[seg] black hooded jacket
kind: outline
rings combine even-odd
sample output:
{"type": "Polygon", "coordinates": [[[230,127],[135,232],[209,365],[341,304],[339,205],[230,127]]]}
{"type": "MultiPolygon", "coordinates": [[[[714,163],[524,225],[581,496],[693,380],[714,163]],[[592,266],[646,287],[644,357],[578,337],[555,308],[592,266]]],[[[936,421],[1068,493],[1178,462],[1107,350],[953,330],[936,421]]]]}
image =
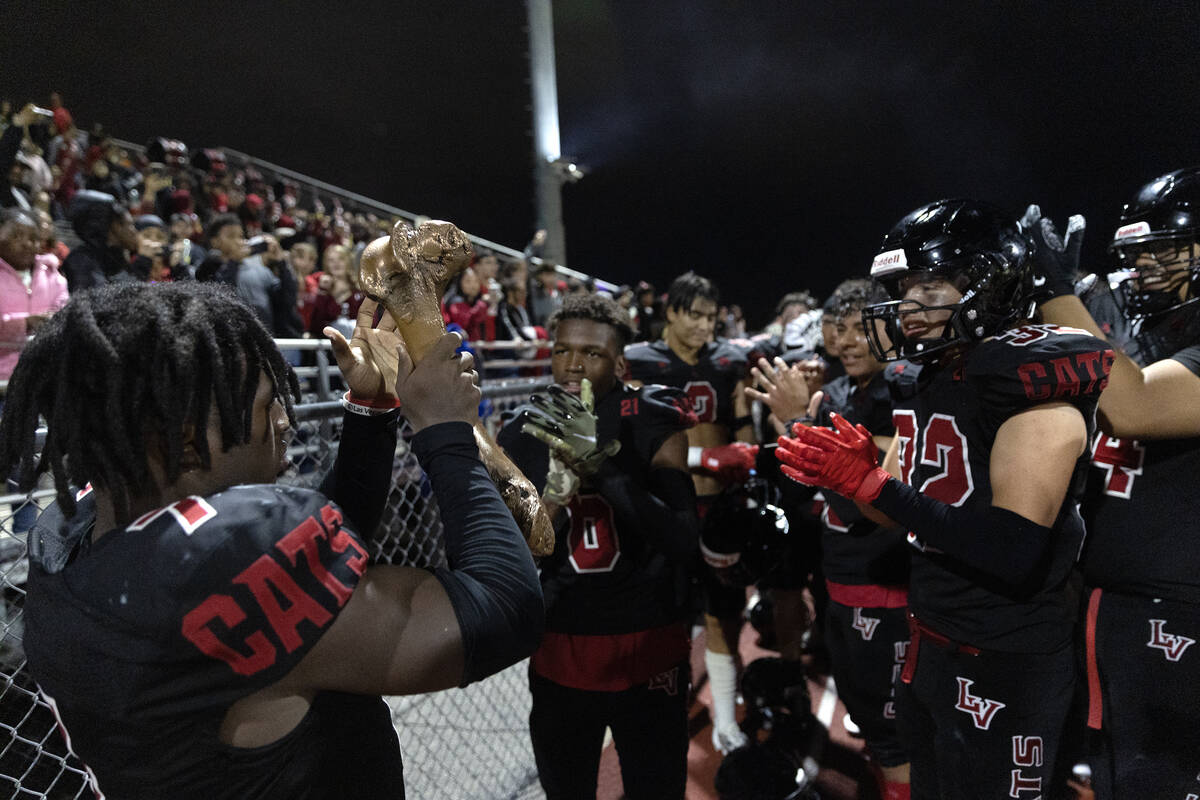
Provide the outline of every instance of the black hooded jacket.
{"type": "Polygon", "coordinates": [[[124,250],[118,246],[109,246],[107,242],[110,229],[120,210],[114,197],[106,193],[91,191],[81,191],[76,194],[71,207],[70,218],[74,230],[83,242],[71,251],[64,262],[62,271],[67,279],[69,292],[74,292],[115,282],[136,280],[128,271],[129,263],[124,250]]]}

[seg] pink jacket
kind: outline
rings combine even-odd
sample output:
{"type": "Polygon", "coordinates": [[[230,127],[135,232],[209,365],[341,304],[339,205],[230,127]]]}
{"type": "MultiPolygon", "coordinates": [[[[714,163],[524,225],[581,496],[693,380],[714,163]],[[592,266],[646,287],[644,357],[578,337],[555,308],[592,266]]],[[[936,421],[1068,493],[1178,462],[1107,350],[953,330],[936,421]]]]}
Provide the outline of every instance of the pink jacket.
{"type": "Polygon", "coordinates": [[[67,279],[58,272],[58,261],[55,256],[38,254],[33,270],[30,286],[26,288],[22,276],[5,261],[0,258],[0,379],[7,380],[11,375],[27,338],[26,317],[57,311],[68,301],[67,279]]]}

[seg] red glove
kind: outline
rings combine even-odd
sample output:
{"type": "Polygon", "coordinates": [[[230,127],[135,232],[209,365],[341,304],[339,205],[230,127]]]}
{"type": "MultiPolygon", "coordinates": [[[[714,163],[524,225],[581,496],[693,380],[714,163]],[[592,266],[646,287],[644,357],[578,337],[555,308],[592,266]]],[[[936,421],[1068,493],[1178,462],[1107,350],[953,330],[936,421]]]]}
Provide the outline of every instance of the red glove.
{"type": "Polygon", "coordinates": [[[692,466],[713,474],[725,483],[741,483],[748,480],[750,472],[755,465],[760,446],[742,442],[733,442],[729,444],[700,449],[699,458],[692,466]]]}
{"type": "Polygon", "coordinates": [[[781,469],[787,476],[800,483],[829,489],[843,496],[864,503],[869,503],[878,497],[883,485],[892,477],[878,466],[878,449],[869,431],[862,424],[855,426],[836,413],[830,413],[835,429],[809,427],[797,422],[792,431],[794,438],[779,437],[776,456],[782,463],[781,469]]]}

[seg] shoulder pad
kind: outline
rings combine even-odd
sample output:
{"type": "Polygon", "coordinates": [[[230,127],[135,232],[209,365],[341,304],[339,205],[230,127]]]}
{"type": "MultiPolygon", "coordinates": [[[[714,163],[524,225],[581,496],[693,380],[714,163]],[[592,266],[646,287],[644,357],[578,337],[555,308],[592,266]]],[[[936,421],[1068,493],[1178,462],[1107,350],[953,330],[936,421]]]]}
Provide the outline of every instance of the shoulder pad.
{"type": "Polygon", "coordinates": [[[1032,324],[1011,329],[978,345],[968,356],[964,369],[964,379],[977,387],[986,406],[1001,407],[1014,410],[1053,401],[1095,401],[1106,386],[1114,355],[1110,345],[1082,330],[1056,325],[1032,324]]]}
{"type": "Polygon", "coordinates": [[[747,372],[748,352],[744,349],[727,340],[718,340],[701,358],[705,358],[723,372],[731,371],[740,375],[747,372]]]}
{"type": "Polygon", "coordinates": [[[690,401],[684,392],[676,388],[653,384],[649,384],[635,390],[627,389],[626,393],[633,393],[639,402],[633,404],[632,413],[626,413],[626,400],[631,398],[622,397],[622,416],[640,416],[676,430],[685,430],[697,424],[697,418],[692,409],[690,401]]]}
{"type": "Polygon", "coordinates": [[[132,553],[138,550],[137,540],[152,542],[155,593],[173,614],[167,621],[193,648],[231,668],[236,674],[269,682],[284,676],[323,634],[349,598],[369,563],[368,552],[359,537],[343,525],[342,513],[323,495],[313,490],[273,485],[238,486],[205,498],[191,497],[143,517],[127,526],[123,543],[132,553]]]}
{"type": "Polygon", "coordinates": [[[51,574],[60,572],[67,564],[85,536],[90,532],[95,521],[95,498],[90,485],[76,492],[76,514],[68,520],[57,502],[52,503],[37,518],[28,535],[28,555],[30,560],[42,570],[51,574]]]}
{"type": "Polygon", "coordinates": [[[646,380],[654,377],[670,366],[671,362],[669,354],[655,347],[655,343],[647,342],[639,342],[627,346],[624,355],[627,365],[627,374],[626,379],[646,380]]]}
{"type": "Polygon", "coordinates": [[[833,411],[845,416],[850,405],[850,380],[848,376],[843,375],[823,385],[821,389],[823,393],[822,403],[816,418],[818,425],[830,425],[829,412],[833,411]]]}
{"type": "Polygon", "coordinates": [[[901,360],[887,364],[883,374],[893,400],[901,400],[910,398],[917,394],[920,388],[920,381],[921,365],[915,362],[901,360]]]}

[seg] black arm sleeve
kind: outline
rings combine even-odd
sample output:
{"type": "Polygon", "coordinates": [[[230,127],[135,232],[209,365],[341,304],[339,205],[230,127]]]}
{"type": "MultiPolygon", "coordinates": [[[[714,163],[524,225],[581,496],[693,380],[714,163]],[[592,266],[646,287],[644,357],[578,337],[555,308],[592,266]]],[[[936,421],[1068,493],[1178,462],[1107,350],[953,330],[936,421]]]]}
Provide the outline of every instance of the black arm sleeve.
{"type": "Polygon", "coordinates": [[[973,509],[952,506],[922,494],[912,487],[893,478],[887,481],[872,505],[912,531],[921,545],[938,550],[967,565],[1016,588],[1027,584],[1047,550],[1052,530],[1011,511],[993,506],[973,509]]]}
{"type": "Polygon", "coordinates": [[[462,686],[491,675],[529,655],[536,647],[544,630],[545,616],[541,587],[531,555],[521,533],[482,464],[471,426],[463,421],[430,426],[413,437],[413,449],[429,478],[441,512],[448,566],[435,571],[454,608],[462,636],[464,655],[462,686]]]}
{"type": "Polygon", "coordinates": [[[610,459],[604,462],[600,470],[591,480],[598,491],[621,516],[638,521],[640,529],[646,532],[657,547],[672,560],[681,563],[690,563],[698,553],[699,524],[697,518],[694,485],[689,475],[677,469],[659,467],[650,469],[648,487],[641,486],[629,475],[617,469],[610,459]]]}
{"type": "Polygon", "coordinates": [[[365,539],[370,539],[382,515],[391,484],[392,466],[396,448],[399,411],[373,417],[368,417],[347,412],[344,416],[342,435],[334,465],[321,484],[320,492],[338,504],[354,529],[365,539]]]}

